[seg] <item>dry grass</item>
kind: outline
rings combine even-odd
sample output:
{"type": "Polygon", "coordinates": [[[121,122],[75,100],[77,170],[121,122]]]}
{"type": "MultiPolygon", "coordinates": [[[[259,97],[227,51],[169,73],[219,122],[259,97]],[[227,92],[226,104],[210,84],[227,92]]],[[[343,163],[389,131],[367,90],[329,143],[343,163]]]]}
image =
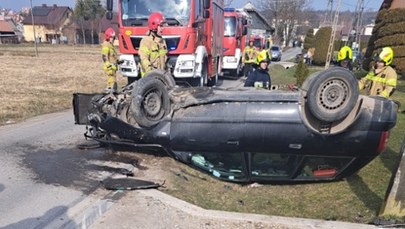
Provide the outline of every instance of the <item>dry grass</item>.
{"type": "MultiPolygon", "coordinates": [[[[102,92],[106,85],[106,78],[103,74],[102,69],[101,52],[99,46],[68,46],[62,45],[58,46],[46,45],[42,45],[38,47],[39,57],[35,57],[35,50],[33,46],[21,45],[10,46],[2,45],[0,52],[0,68],[2,72],[3,79],[0,83],[0,108],[0,125],[7,123],[20,121],[40,114],[49,113],[71,108],[72,93],[77,92],[102,92]]],[[[126,79],[119,77],[120,81],[120,85],[124,85],[126,79]]]]}

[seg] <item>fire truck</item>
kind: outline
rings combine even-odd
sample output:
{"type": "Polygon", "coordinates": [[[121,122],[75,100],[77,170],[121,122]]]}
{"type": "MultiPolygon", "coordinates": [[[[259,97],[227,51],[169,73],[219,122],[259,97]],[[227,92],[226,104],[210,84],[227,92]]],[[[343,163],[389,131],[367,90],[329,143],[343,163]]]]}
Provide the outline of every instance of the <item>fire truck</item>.
{"type": "MultiPolygon", "coordinates": [[[[212,86],[216,84],[218,76],[221,72],[222,53],[223,45],[224,21],[223,0],[156,0],[152,1],[142,0],[118,0],[119,46],[121,55],[120,58],[124,62],[120,66],[122,75],[128,77],[128,83],[141,77],[140,64],[140,60],[138,55],[139,45],[142,38],[148,34],[147,20],[151,12],[159,11],[164,15],[166,22],[162,35],[166,42],[168,50],[168,66],[176,82],[186,82],[193,86],[212,86]]],[[[107,18],[112,18],[113,0],[107,0],[107,18]]]]}
{"type": "Polygon", "coordinates": [[[244,48],[246,44],[247,25],[247,21],[246,16],[232,8],[224,8],[224,36],[223,40],[224,50],[224,55],[222,63],[222,72],[235,77],[239,77],[242,70],[242,56],[244,48]]]}

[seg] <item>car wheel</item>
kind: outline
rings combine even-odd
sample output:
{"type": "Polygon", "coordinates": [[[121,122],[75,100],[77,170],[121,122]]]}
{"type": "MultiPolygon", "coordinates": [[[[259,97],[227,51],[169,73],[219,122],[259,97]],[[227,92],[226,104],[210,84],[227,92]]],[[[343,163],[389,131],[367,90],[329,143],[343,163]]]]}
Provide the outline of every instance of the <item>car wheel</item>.
{"type": "Polygon", "coordinates": [[[171,74],[165,71],[156,69],[147,73],[144,77],[151,77],[160,80],[166,87],[169,90],[174,88],[176,84],[174,79],[171,74]]]}
{"type": "Polygon", "coordinates": [[[131,111],[136,122],[142,127],[151,127],[159,123],[170,111],[170,99],[166,88],[164,83],[160,80],[153,77],[144,77],[138,81],[133,90],[132,97],[131,111]]]}
{"type": "Polygon", "coordinates": [[[338,121],[347,116],[354,107],[357,101],[359,96],[358,83],[354,75],[349,71],[342,68],[331,68],[331,69],[321,72],[314,77],[309,78],[307,83],[304,83],[305,87],[308,87],[307,96],[307,105],[311,113],[318,119],[325,122],[333,122],[338,121]]]}

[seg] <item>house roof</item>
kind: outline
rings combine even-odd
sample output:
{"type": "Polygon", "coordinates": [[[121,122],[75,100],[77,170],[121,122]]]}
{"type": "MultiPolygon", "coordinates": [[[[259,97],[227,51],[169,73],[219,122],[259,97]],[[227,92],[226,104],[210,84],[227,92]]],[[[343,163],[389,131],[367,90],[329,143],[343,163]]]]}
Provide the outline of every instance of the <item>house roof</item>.
{"type": "Polygon", "coordinates": [[[8,21],[2,20],[0,20],[0,33],[14,33],[14,30],[8,21]]]}
{"type": "Polygon", "coordinates": [[[268,30],[274,30],[274,29],[268,22],[264,16],[263,18],[263,15],[257,11],[253,4],[249,1],[243,8],[243,10],[247,12],[249,14],[255,13],[263,23],[264,23],[268,30]]]}
{"type": "MultiPolygon", "coordinates": [[[[53,25],[59,23],[63,18],[66,13],[67,12],[72,10],[68,7],[64,6],[57,6],[56,4],[52,6],[48,6],[44,4],[45,5],[39,6],[34,6],[32,10],[34,19],[34,23],[37,25],[53,25]]],[[[24,18],[23,23],[24,24],[32,24],[32,18],[33,17],[29,16],[24,18]]]]}

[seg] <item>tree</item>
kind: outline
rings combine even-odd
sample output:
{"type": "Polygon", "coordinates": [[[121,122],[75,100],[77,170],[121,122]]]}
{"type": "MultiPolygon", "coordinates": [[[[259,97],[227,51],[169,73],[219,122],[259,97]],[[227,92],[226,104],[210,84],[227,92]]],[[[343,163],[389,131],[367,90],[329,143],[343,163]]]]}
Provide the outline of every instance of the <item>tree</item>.
{"type": "MultiPolygon", "coordinates": [[[[86,3],[88,8],[90,24],[91,24],[91,33],[92,43],[94,43],[94,36],[96,30],[99,35],[101,33],[100,22],[104,15],[106,10],[101,6],[101,4],[100,0],[85,0],[86,3]]],[[[100,39],[99,42],[100,44],[100,39]]]]}
{"type": "Polygon", "coordinates": [[[272,24],[275,28],[275,36],[281,37],[285,42],[288,45],[293,38],[296,27],[301,20],[303,16],[302,12],[306,8],[308,4],[308,0],[283,1],[277,0],[261,0],[259,4],[265,14],[264,16],[269,19],[272,19],[272,24]]]}
{"type": "Polygon", "coordinates": [[[96,30],[100,33],[100,27],[99,29],[100,22],[105,13],[105,9],[101,5],[100,0],[77,0],[74,10],[73,17],[74,21],[79,25],[81,30],[83,39],[83,43],[86,44],[86,29],[90,29],[91,43],[94,43],[94,31],[96,30]]]}
{"type": "Polygon", "coordinates": [[[296,78],[296,83],[298,87],[301,87],[303,83],[309,74],[309,70],[307,64],[305,64],[303,58],[301,58],[294,73],[294,77],[296,78]]]}
{"type": "Polygon", "coordinates": [[[304,49],[308,50],[309,48],[314,47],[313,45],[314,35],[314,31],[311,27],[307,32],[304,40],[304,49]]]}
{"type": "Polygon", "coordinates": [[[83,40],[83,44],[86,44],[85,33],[85,22],[87,21],[88,17],[88,12],[86,12],[85,4],[83,0],[77,0],[76,3],[73,14],[73,19],[75,23],[79,26],[82,33],[83,40]]]}
{"type": "Polygon", "coordinates": [[[330,40],[332,29],[331,27],[321,27],[317,32],[314,37],[314,43],[315,53],[313,59],[313,64],[318,65],[323,65],[325,64],[330,40]]]}

